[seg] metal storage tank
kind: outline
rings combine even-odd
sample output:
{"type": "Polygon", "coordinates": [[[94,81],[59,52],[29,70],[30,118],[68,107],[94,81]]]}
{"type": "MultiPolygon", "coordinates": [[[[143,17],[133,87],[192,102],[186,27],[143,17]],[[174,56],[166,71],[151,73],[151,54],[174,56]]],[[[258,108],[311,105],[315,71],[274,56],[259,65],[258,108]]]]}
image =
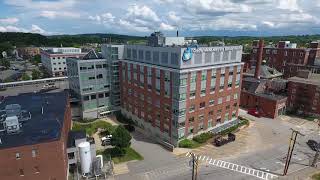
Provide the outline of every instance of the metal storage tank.
{"type": "Polygon", "coordinates": [[[79,151],[80,157],[81,168],[82,174],[85,174],[90,173],[90,169],[92,162],[90,148],[90,143],[88,142],[82,142],[78,144],[79,151]]]}

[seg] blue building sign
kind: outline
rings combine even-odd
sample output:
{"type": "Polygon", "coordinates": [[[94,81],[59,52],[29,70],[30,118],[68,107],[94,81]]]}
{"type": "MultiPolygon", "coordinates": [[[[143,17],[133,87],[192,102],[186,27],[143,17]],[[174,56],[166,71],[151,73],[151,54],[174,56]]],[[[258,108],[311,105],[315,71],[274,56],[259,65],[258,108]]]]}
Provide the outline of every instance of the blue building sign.
{"type": "Polygon", "coordinates": [[[187,61],[191,60],[193,55],[192,50],[190,47],[187,47],[187,49],[185,49],[183,53],[182,58],[183,61],[187,61]]]}

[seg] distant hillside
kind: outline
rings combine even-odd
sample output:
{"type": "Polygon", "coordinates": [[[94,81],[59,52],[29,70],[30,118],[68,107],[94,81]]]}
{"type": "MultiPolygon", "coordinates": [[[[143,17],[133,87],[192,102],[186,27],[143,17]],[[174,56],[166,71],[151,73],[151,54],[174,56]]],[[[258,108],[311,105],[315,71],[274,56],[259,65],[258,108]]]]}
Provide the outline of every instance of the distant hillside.
{"type": "MultiPolygon", "coordinates": [[[[104,39],[108,38],[108,42],[111,38],[112,43],[146,43],[146,37],[135,36],[114,34],[108,34],[100,33],[90,34],[68,35],[63,35],[45,36],[38,34],[26,33],[6,32],[2,32],[0,35],[0,51],[12,49],[12,46],[18,46],[16,47],[33,45],[36,46],[60,46],[61,44],[66,47],[69,46],[73,46],[77,47],[86,43],[102,43],[104,39]]],[[[224,40],[226,45],[243,45],[247,52],[250,48],[253,40],[258,39],[260,37],[242,36],[237,37],[219,36],[199,36],[193,38],[198,40],[199,44],[208,44],[211,42],[220,41],[224,40]]],[[[276,43],[280,40],[288,40],[297,43],[299,47],[307,47],[310,42],[314,40],[320,40],[320,35],[305,35],[295,36],[279,36],[263,37],[266,43],[276,43]]]]}

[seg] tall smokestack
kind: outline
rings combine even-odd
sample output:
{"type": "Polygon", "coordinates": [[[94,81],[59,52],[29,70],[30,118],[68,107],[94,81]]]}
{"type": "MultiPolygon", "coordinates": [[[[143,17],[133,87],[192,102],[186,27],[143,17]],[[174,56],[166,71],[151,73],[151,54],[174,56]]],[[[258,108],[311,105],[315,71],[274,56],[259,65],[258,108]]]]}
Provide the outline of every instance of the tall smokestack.
{"type": "Polygon", "coordinates": [[[259,43],[258,58],[256,64],[255,72],[254,76],[256,79],[260,79],[260,72],[263,55],[263,51],[264,41],[265,40],[261,39],[260,38],[259,43]]]}

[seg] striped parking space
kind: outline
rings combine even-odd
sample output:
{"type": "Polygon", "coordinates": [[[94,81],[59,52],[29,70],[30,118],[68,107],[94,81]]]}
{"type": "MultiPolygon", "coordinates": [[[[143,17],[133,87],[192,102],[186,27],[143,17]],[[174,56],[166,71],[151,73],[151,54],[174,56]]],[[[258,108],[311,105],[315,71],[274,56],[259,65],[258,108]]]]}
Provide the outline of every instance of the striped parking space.
{"type": "MultiPolygon", "coordinates": [[[[256,178],[267,180],[273,179],[278,177],[277,175],[263,171],[251,168],[236,164],[220,160],[213,159],[207,156],[201,155],[195,155],[195,158],[199,160],[200,161],[207,163],[210,165],[211,165],[222,168],[227,169],[234,171],[251,176],[258,177],[256,178]]],[[[193,154],[189,152],[185,154],[187,157],[191,157],[192,155],[193,154]]]]}

